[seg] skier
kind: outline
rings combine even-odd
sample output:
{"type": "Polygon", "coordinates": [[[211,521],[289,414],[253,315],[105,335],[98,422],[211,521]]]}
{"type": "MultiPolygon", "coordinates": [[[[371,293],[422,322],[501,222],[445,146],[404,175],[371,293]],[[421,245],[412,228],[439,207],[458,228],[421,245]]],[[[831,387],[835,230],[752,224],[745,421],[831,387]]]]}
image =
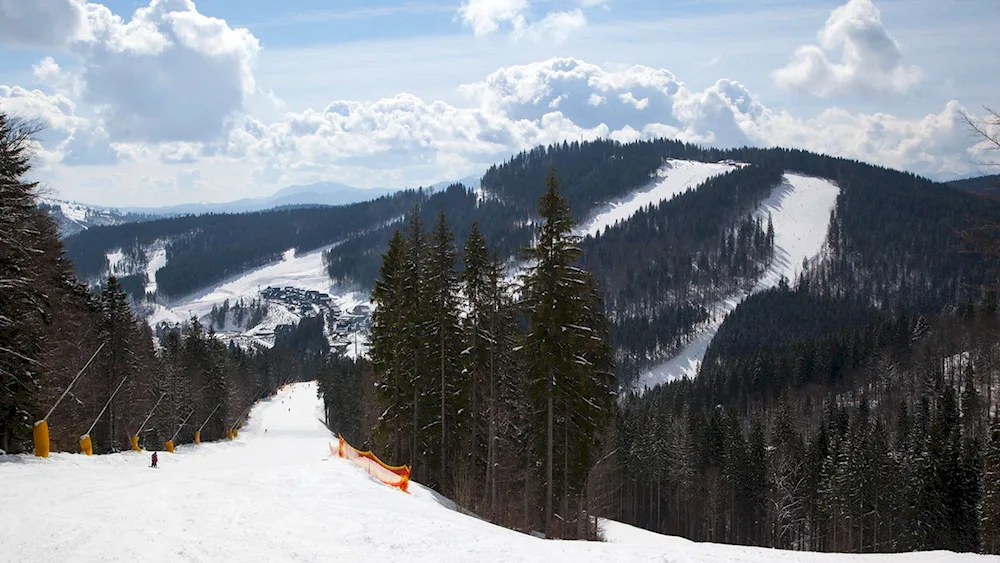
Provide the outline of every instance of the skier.
{"type": "Polygon", "coordinates": [[[153,452],[151,458],[151,465],[152,469],[157,467],[158,457],[156,452],[153,452]]]}

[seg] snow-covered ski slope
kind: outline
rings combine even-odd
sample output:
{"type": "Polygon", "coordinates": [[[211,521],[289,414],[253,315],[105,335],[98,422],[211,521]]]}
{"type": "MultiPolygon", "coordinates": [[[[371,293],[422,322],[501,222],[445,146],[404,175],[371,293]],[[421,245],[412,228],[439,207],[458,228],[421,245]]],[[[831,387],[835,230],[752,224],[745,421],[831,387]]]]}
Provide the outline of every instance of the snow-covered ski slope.
{"type": "Polygon", "coordinates": [[[292,249],[285,252],[282,260],[270,264],[247,272],[200,292],[170,304],[169,307],[179,313],[185,313],[189,319],[191,315],[201,316],[210,312],[213,306],[220,305],[228,299],[232,304],[241,297],[247,299],[255,298],[259,292],[269,286],[279,287],[292,286],[306,290],[314,290],[326,293],[330,291],[331,281],[322,262],[322,254],[335,245],[331,245],[311,252],[298,254],[292,249]]]}
{"type": "Polygon", "coordinates": [[[582,224],[576,234],[583,236],[592,236],[621,221],[625,221],[641,209],[670,199],[700,185],[708,179],[725,173],[740,165],[732,162],[710,163],[670,159],[657,171],[656,178],[651,184],[630,194],[620,201],[611,203],[607,208],[598,212],[582,224]]]}
{"type": "Polygon", "coordinates": [[[828,180],[786,172],[784,184],[774,188],[770,196],[760,204],[758,212],[763,216],[771,215],[775,232],[774,260],[750,293],[733,295],[717,304],[709,321],[678,355],[642,374],[634,385],[636,389],[643,390],[671,380],[696,376],[708,346],[727,315],[748,295],[777,286],[783,276],[793,283],[802,269],[803,261],[818,256],[825,243],[831,212],[835,206],[839,188],[828,180]]]}
{"type": "MultiPolygon", "coordinates": [[[[335,245],[330,245],[310,252],[297,254],[293,248],[285,252],[282,260],[243,273],[214,286],[164,305],[156,305],[148,322],[154,325],[162,321],[174,323],[189,319],[193,316],[202,317],[210,312],[213,306],[220,306],[228,299],[231,305],[242,298],[247,301],[258,298],[259,292],[269,286],[278,287],[292,286],[305,290],[314,290],[331,294],[341,308],[352,308],[359,303],[367,303],[367,297],[348,292],[334,296],[333,287],[322,258],[323,253],[335,245]]],[[[297,322],[297,318],[278,318],[275,323],[297,322]]]]}
{"type": "Polygon", "coordinates": [[[0,511],[0,560],[14,563],[83,562],[325,562],[529,562],[562,563],[623,561],[783,563],[945,563],[1000,562],[1000,558],[938,552],[913,554],[856,556],[777,551],[757,548],[703,544],[647,532],[614,522],[603,523],[610,542],[546,541],[505,529],[448,509],[448,502],[417,484],[411,483],[412,496],[378,483],[349,461],[330,457],[328,444],[337,439],[320,423],[321,407],[314,383],[291,385],[257,406],[236,441],[180,446],[174,454],[159,452],[159,469],[149,469],[149,452],[86,457],[78,454],[55,454],[47,460],[28,456],[0,456],[0,481],[4,486],[4,502],[0,511]]]}

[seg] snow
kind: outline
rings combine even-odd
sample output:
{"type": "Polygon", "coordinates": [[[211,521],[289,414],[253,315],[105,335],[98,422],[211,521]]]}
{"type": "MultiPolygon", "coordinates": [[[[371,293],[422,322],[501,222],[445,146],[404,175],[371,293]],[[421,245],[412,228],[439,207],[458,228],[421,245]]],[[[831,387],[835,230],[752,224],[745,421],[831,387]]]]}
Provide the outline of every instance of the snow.
{"type": "Polygon", "coordinates": [[[789,551],[736,545],[701,543],[674,536],[666,536],[611,520],[601,519],[599,524],[606,541],[616,544],[656,547],[677,557],[660,559],[664,561],[681,561],[687,563],[714,563],[724,561],[751,563],[764,562],[777,563],[942,563],[962,561],[975,562],[998,561],[1000,557],[969,554],[957,554],[944,551],[922,552],[895,554],[848,554],[789,551]]]}
{"type": "Polygon", "coordinates": [[[88,208],[85,206],[77,204],[65,202],[61,202],[57,204],[66,218],[79,223],[83,222],[87,219],[88,208]]]}
{"type": "Polygon", "coordinates": [[[121,249],[117,249],[112,252],[107,253],[106,256],[109,266],[109,274],[114,275],[119,275],[123,273],[123,268],[122,263],[124,260],[125,256],[121,249]]]}
{"type": "Polygon", "coordinates": [[[155,293],[157,289],[156,277],[156,273],[165,266],[167,262],[165,246],[161,243],[148,250],[147,251],[147,271],[146,269],[147,283],[145,289],[146,293],[155,293]]]}
{"type": "Polygon", "coordinates": [[[641,374],[634,386],[636,390],[643,391],[669,381],[696,376],[710,342],[726,317],[746,296],[777,286],[783,276],[793,283],[802,269],[803,261],[815,258],[824,248],[831,213],[835,206],[839,188],[829,180],[790,173],[786,173],[783,184],[776,187],[768,198],[761,203],[757,213],[766,218],[770,213],[775,231],[774,260],[750,292],[732,295],[718,303],[711,313],[709,321],[698,332],[690,343],[673,358],[641,374]]]}
{"type": "MultiPolygon", "coordinates": [[[[173,325],[196,316],[207,326],[209,322],[207,316],[215,306],[220,306],[228,299],[231,306],[241,299],[247,302],[260,298],[260,291],[268,287],[294,287],[304,290],[314,290],[329,294],[336,305],[346,313],[359,304],[369,305],[367,295],[358,292],[344,291],[332,284],[322,260],[323,253],[337,244],[333,244],[308,253],[297,254],[294,249],[287,250],[280,261],[249,271],[194,294],[166,304],[150,304],[151,314],[145,319],[152,327],[163,321],[173,325]]],[[[298,312],[289,311],[285,304],[265,301],[268,310],[263,320],[254,326],[237,326],[232,321],[221,327],[215,327],[217,336],[225,342],[234,342],[239,345],[274,346],[274,329],[281,324],[297,324],[302,318],[298,312]]],[[[352,331],[347,337],[351,344],[344,350],[347,357],[368,356],[368,341],[365,332],[355,335],[352,331]]],[[[162,266],[154,250],[150,255],[150,273],[162,266]]]]}
{"type": "Polygon", "coordinates": [[[179,313],[185,318],[189,318],[193,315],[200,317],[210,312],[213,306],[220,305],[228,299],[232,305],[241,297],[247,299],[256,298],[259,292],[269,286],[278,287],[292,286],[304,289],[330,293],[332,284],[322,260],[323,253],[336,245],[330,245],[307,253],[297,254],[294,249],[287,250],[280,261],[249,271],[210,288],[168,304],[169,308],[179,313]]]}
{"type": "Polygon", "coordinates": [[[349,461],[331,457],[329,447],[337,438],[319,420],[323,413],[314,382],[290,385],[257,405],[236,441],[180,445],[174,454],[160,452],[158,470],[149,468],[149,452],[129,452],[98,456],[57,453],[46,459],[25,455],[0,457],[0,482],[5,484],[4,510],[0,511],[0,552],[4,561],[43,563],[68,561],[145,562],[205,561],[251,563],[279,561],[492,562],[544,561],[551,563],[650,561],[673,563],[769,562],[804,563],[971,563],[1000,561],[998,557],[938,552],[891,555],[818,554],[691,542],[680,538],[662,536],[610,521],[600,523],[609,542],[547,541],[496,526],[453,510],[454,503],[413,482],[410,495],[378,483],[349,461]]]}
{"type": "Polygon", "coordinates": [[[621,201],[611,203],[606,210],[600,212],[587,221],[578,229],[577,234],[583,236],[593,236],[618,222],[626,220],[643,208],[668,200],[698,186],[710,178],[725,173],[742,164],[732,162],[710,163],[670,159],[656,173],[657,179],[649,186],[631,193],[621,201]]]}
{"type": "Polygon", "coordinates": [[[175,311],[157,303],[148,303],[143,305],[145,307],[147,306],[152,308],[152,312],[146,317],[146,321],[149,325],[154,327],[162,322],[166,322],[171,325],[175,325],[185,320],[187,320],[175,311]]]}

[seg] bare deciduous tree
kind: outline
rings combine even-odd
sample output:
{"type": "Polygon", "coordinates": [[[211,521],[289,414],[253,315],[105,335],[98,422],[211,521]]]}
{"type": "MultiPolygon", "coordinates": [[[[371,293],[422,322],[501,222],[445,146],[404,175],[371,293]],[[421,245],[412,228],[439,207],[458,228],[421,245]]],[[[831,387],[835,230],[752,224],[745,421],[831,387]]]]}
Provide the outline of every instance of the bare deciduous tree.
{"type": "MultiPolygon", "coordinates": [[[[983,117],[978,117],[968,113],[963,113],[963,117],[971,132],[977,141],[977,145],[984,145],[986,151],[1000,151],[1000,113],[988,107],[984,107],[986,115],[983,117]]],[[[1000,159],[992,158],[988,158],[976,163],[982,166],[989,168],[995,168],[1000,167],[1000,159]]]]}

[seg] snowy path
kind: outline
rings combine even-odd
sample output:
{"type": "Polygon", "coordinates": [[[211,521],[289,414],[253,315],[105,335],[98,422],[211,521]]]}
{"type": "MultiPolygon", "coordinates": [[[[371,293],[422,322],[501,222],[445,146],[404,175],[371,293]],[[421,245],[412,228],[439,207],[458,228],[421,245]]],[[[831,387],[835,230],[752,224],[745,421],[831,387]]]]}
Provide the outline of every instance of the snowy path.
{"type": "Polygon", "coordinates": [[[722,562],[909,563],[1000,561],[996,558],[936,553],[890,556],[822,555],[696,543],[654,534],[613,522],[604,523],[612,543],[544,541],[471,518],[442,506],[428,490],[412,483],[413,496],[376,483],[350,462],[329,457],[328,443],[334,439],[317,418],[321,411],[314,383],[292,385],[256,407],[249,422],[235,442],[180,446],[175,454],[161,453],[159,470],[149,469],[147,452],[87,457],[75,454],[55,454],[48,461],[28,456],[0,457],[0,481],[4,486],[4,500],[0,514],[0,560],[7,562],[155,562],[398,561],[408,563],[478,561],[569,563],[592,561],[722,562]]]}
{"type": "Polygon", "coordinates": [[[827,180],[787,172],[784,184],[774,188],[770,196],[761,203],[758,212],[763,217],[771,215],[775,231],[774,260],[750,293],[733,295],[716,304],[710,320],[678,355],[640,375],[634,388],[641,391],[672,380],[696,376],[708,347],[725,318],[748,295],[777,286],[783,275],[793,284],[802,269],[803,260],[817,257],[825,243],[831,213],[836,203],[839,187],[827,180]]]}

